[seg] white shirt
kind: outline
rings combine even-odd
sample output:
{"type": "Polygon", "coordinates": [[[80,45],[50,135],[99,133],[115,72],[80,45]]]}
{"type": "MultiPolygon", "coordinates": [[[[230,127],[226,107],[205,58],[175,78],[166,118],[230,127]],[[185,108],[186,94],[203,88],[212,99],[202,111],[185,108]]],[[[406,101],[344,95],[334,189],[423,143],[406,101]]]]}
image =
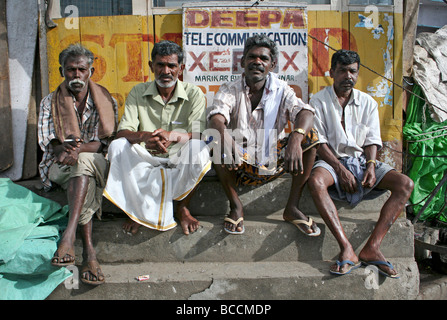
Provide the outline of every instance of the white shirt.
{"type": "MultiPolygon", "coordinates": [[[[246,84],[244,76],[233,82],[224,83],[214,97],[213,104],[207,108],[207,121],[215,114],[220,114],[225,117],[227,128],[238,131],[246,142],[246,146],[250,145],[254,145],[256,150],[262,150],[264,145],[268,148],[268,144],[264,143],[265,134],[269,134],[270,129],[275,129],[277,140],[284,138],[286,135],[285,129],[289,122],[293,125],[296,117],[299,112],[304,109],[314,112],[313,108],[297,97],[295,92],[285,81],[278,79],[276,75],[270,72],[265,86],[262,99],[256,108],[252,112],[252,108],[249,93],[250,88],[246,84]],[[267,131],[260,134],[259,129],[264,129],[267,131]]],[[[252,149],[248,149],[251,158],[255,159],[255,155],[251,154],[252,149]]],[[[276,141],[270,141],[276,147],[276,141]]]]}
{"type": "Polygon", "coordinates": [[[345,108],[345,130],[341,123],[343,111],[332,86],[328,86],[314,95],[309,102],[315,109],[314,127],[318,130],[320,142],[328,144],[331,148],[337,158],[349,156],[354,157],[359,157],[363,152],[363,148],[369,145],[376,144],[380,150],[382,146],[378,108],[378,104],[372,97],[365,93],[355,89],[353,89],[348,103],[345,108]]]}

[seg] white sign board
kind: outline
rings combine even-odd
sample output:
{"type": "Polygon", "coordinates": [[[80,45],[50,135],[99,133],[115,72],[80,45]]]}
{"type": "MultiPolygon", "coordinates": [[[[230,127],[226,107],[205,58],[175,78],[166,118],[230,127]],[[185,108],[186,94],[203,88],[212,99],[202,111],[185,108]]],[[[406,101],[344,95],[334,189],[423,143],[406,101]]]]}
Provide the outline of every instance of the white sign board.
{"type": "Polygon", "coordinates": [[[240,65],[245,40],[255,34],[266,34],[277,44],[279,53],[278,58],[278,63],[274,71],[294,89],[297,94],[304,102],[308,102],[308,59],[307,36],[307,6],[279,6],[274,4],[259,6],[242,6],[226,5],[221,2],[213,6],[207,5],[199,6],[187,5],[183,6],[183,46],[185,53],[185,69],[183,80],[197,85],[203,90],[206,96],[208,106],[212,103],[214,95],[223,83],[237,79],[243,72],[240,65]]]}

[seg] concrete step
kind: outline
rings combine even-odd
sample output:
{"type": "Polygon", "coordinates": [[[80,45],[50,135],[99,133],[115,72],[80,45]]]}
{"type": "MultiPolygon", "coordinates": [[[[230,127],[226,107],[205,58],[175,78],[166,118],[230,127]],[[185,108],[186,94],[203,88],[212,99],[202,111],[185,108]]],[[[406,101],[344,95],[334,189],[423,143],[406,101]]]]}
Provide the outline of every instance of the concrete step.
{"type": "Polygon", "coordinates": [[[74,284],[69,282],[59,285],[47,299],[52,300],[107,300],[111,299],[120,300],[246,300],[312,300],[353,299],[357,300],[390,299],[412,300],[417,298],[419,283],[417,264],[410,258],[393,259],[394,264],[402,276],[398,279],[385,278],[367,268],[359,268],[344,276],[334,276],[329,274],[328,269],[330,263],[325,261],[313,261],[305,262],[295,261],[281,262],[269,261],[247,262],[151,262],[135,264],[101,264],[107,281],[100,286],[94,287],[82,283],[74,284]],[[149,275],[149,280],[137,282],[136,278],[141,275],[149,275]]]}
{"type": "MultiPolygon", "coordinates": [[[[289,194],[291,183],[291,175],[285,174],[284,176],[264,185],[258,187],[246,186],[238,187],[238,193],[241,200],[244,205],[244,213],[247,215],[267,215],[275,213],[286,205],[289,194]]],[[[229,204],[221,185],[217,178],[218,177],[208,176],[201,181],[196,190],[191,201],[190,208],[194,216],[221,216],[227,214],[229,210],[229,204]]],[[[388,198],[389,193],[385,193],[374,199],[368,199],[363,201],[353,209],[346,202],[334,201],[340,215],[351,212],[362,213],[375,213],[380,209],[388,198]]],[[[17,182],[21,185],[44,197],[48,198],[61,204],[66,206],[67,202],[65,193],[60,189],[56,189],[49,192],[46,192],[41,189],[41,182],[37,179],[33,179],[17,182]]],[[[319,215],[316,209],[307,187],[305,187],[300,204],[301,210],[307,214],[312,214],[319,215]]],[[[104,197],[103,199],[103,211],[113,213],[121,213],[122,211],[104,197]]]]}
{"type": "MultiPolygon", "coordinates": [[[[223,231],[223,219],[228,209],[228,203],[218,181],[211,177],[202,182],[194,196],[190,211],[201,221],[198,232],[185,236],[179,226],[169,231],[161,232],[141,227],[136,235],[129,235],[122,230],[122,225],[127,216],[110,203],[104,202],[103,210],[106,214],[101,221],[94,220],[93,239],[98,259],[106,276],[106,283],[98,287],[93,287],[80,283],[78,289],[67,289],[67,285],[61,284],[47,299],[55,299],[228,299],[233,300],[270,299],[416,299],[419,289],[419,272],[414,257],[413,226],[402,216],[394,223],[381,245],[382,252],[395,266],[401,275],[401,279],[378,278],[378,289],[371,289],[371,276],[362,268],[355,270],[349,275],[338,277],[329,274],[329,267],[337,258],[339,248],[336,241],[319,216],[307,189],[303,194],[301,209],[317,222],[322,232],[319,237],[308,237],[292,225],[282,220],[282,212],[288,196],[291,179],[287,176],[258,188],[246,187],[240,188],[240,194],[245,207],[245,233],[241,235],[229,235],[223,231]],[[138,282],[135,277],[148,274],[150,280],[138,282]]],[[[366,200],[354,209],[343,203],[336,203],[341,221],[348,237],[357,252],[364,246],[378,218],[380,209],[389,195],[385,194],[374,200],[366,200]]],[[[66,196],[60,191],[46,193],[36,188],[36,181],[19,183],[39,194],[66,205],[66,196]]],[[[79,234],[75,243],[77,266],[82,263],[82,242],[79,234]]]]}
{"type": "MultiPolygon", "coordinates": [[[[198,231],[189,235],[184,235],[180,226],[170,230],[163,232],[141,227],[136,235],[126,234],[122,228],[125,218],[114,218],[102,221],[94,221],[93,230],[93,239],[98,258],[103,263],[171,262],[245,262],[268,261],[298,261],[333,260],[337,258],[339,248],[335,239],[326,227],[321,219],[317,217],[313,217],[322,231],[321,235],[317,237],[309,237],[300,232],[296,227],[283,221],[280,214],[276,213],[270,216],[249,216],[245,221],[245,233],[241,235],[231,235],[223,231],[223,217],[209,216],[199,217],[200,227],[198,231]]],[[[413,226],[403,218],[399,218],[391,228],[382,243],[381,249],[384,255],[389,259],[404,257],[409,258],[414,256],[413,243],[413,226]]],[[[373,215],[359,213],[342,216],[341,220],[346,233],[354,248],[360,250],[366,242],[374,227],[375,221],[373,215]]],[[[77,260],[81,262],[82,243],[78,234],[76,245],[77,260]]]]}

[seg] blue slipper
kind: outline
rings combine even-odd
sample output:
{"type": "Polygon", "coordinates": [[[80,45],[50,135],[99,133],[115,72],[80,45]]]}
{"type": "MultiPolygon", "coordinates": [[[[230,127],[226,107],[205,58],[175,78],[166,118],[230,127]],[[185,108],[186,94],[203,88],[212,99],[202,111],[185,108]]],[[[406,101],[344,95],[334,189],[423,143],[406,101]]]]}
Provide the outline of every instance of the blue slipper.
{"type": "Polygon", "coordinates": [[[344,260],[340,262],[341,261],[337,260],[336,263],[339,268],[343,267],[344,265],[349,264],[351,267],[346,270],[348,271],[344,272],[334,271],[330,270],[329,272],[332,274],[337,275],[345,275],[350,273],[351,271],[356,269],[360,267],[361,266],[361,262],[359,262],[355,263],[350,260],[344,260]]]}
{"type": "MultiPolygon", "coordinates": [[[[393,270],[394,270],[394,266],[388,261],[362,261],[362,264],[367,265],[379,266],[382,265],[386,266],[393,270]]],[[[379,273],[387,277],[395,279],[401,278],[400,277],[397,273],[393,275],[389,274],[377,267],[379,273]]]]}

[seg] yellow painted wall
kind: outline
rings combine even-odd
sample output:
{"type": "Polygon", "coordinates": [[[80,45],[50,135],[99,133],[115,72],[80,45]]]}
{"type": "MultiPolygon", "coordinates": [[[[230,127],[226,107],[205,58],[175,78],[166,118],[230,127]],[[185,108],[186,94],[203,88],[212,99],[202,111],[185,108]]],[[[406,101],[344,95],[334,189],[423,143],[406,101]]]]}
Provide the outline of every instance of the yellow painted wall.
{"type": "MultiPolygon", "coordinates": [[[[178,14],[171,15],[137,16],[87,17],[79,18],[79,27],[72,29],[66,27],[67,19],[56,19],[58,27],[49,30],[47,35],[50,91],[54,90],[63,80],[59,73],[58,53],[70,43],[80,42],[92,51],[97,58],[94,64],[96,70],[92,80],[108,88],[118,101],[120,108],[118,116],[122,115],[125,98],[132,87],[138,83],[152,79],[148,65],[150,51],[154,42],[167,39],[182,44],[182,16],[178,14]]],[[[379,22],[384,31],[374,33],[372,29],[358,26],[362,12],[318,11],[308,10],[308,35],[326,43],[336,49],[344,48],[359,51],[362,63],[379,73],[399,82],[402,77],[402,14],[379,13],[379,22]]],[[[400,89],[365,68],[361,68],[357,89],[371,93],[378,102],[383,140],[402,142],[402,93],[400,89]]],[[[309,93],[314,94],[323,87],[332,83],[329,77],[330,59],[333,51],[309,37],[308,42],[309,53],[308,57],[309,93]]]]}

